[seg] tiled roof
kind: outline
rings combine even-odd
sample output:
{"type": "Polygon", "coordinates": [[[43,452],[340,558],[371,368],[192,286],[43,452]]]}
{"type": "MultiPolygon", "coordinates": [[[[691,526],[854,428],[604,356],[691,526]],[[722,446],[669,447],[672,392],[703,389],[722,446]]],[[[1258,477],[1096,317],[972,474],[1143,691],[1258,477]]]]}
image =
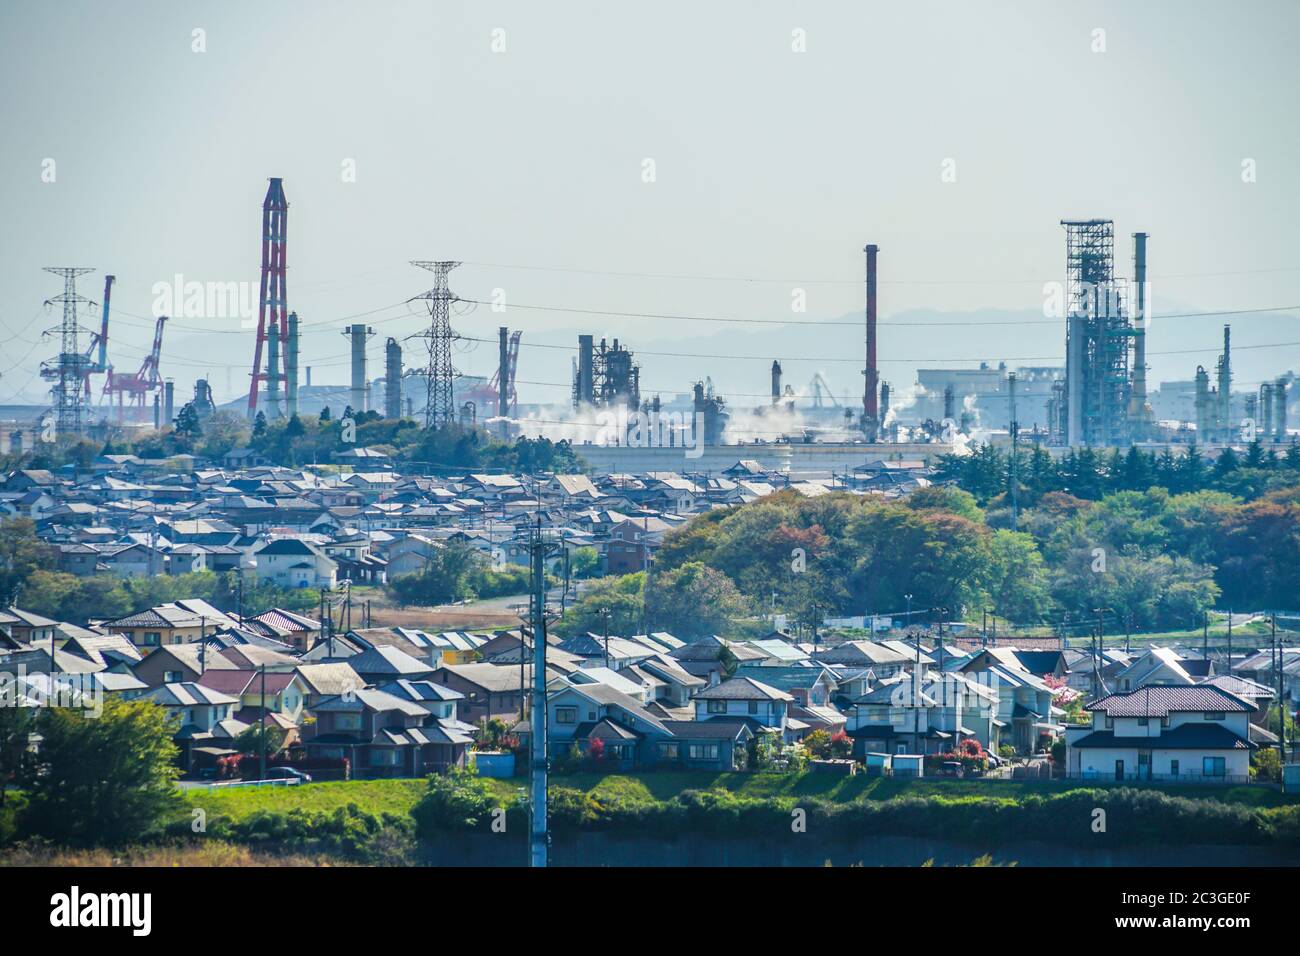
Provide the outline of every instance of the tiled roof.
{"type": "Polygon", "coordinates": [[[1071,746],[1084,749],[1105,748],[1174,749],[1208,749],[1212,750],[1231,749],[1252,749],[1253,745],[1219,724],[1183,724],[1156,736],[1118,736],[1112,731],[1095,731],[1073,742],[1071,746]]]}
{"type": "Polygon", "coordinates": [[[1255,709],[1249,703],[1213,685],[1202,684],[1190,686],[1174,686],[1152,685],[1127,693],[1106,695],[1086,706],[1088,710],[1104,712],[1108,717],[1162,717],[1172,712],[1210,711],[1217,712],[1248,712],[1255,709]]]}

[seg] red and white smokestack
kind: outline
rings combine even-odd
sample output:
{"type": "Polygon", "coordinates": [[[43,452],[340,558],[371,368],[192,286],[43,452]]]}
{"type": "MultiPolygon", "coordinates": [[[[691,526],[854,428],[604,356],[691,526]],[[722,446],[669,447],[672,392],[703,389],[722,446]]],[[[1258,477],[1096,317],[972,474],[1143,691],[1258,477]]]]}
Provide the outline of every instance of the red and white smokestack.
{"type": "Polygon", "coordinates": [[[866,256],[866,360],[862,426],[867,442],[878,441],[880,420],[878,400],[879,392],[879,375],[877,365],[877,245],[869,244],[864,249],[866,256]]]}

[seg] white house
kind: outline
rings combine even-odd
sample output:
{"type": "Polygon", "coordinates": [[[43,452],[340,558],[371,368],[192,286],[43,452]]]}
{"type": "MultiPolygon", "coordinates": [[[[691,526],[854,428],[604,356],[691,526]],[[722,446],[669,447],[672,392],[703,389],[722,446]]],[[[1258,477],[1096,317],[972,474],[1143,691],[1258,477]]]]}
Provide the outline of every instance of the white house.
{"type": "Polygon", "coordinates": [[[293,538],[282,538],[270,542],[255,553],[257,578],[267,580],[286,588],[332,588],[336,587],[338,564],[318,547],[304,540],[293,538]]]}
{"type": "Polygon", "coordinates": [[[1093,717],[1089,726],[1066,728],[1067,776],[1087,779],[1132,780],[1184,780],[1192,782],[1243,782],[1249,779],[1249,756],[1255,745],[1249,740],[1249,717],[1254,705],[1216,686],[1203,684],[1194,686],[1149,685],[1129,692],[1106,695],[1087,706],[1093,717]]]}

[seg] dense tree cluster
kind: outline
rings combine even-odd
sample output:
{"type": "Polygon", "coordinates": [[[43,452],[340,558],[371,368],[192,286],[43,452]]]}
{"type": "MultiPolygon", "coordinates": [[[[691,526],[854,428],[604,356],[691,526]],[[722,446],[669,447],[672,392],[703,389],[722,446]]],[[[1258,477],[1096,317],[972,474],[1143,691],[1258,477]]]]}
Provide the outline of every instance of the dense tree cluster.
{"type": "MultiPolygon", "coordinates": [[[[1300,486],[1276,488],[1249,502],[1219,490],[1172,494],[1161,487],[1101,494],[1094,500],[1047,490],[1022,511],[1017,531],[997,526],[998,511],[984,511],[972,493],[952,486],[932,486],[898,502],[841,493],[808,498],[787,490],[750,504],[706,512],[665,537],[646,594],[688,567],[707,566],[730,582],[751,610],[776,608],[797,616],[815,605],[820,616],[898,613],[906,609],[910,593],[912,608],[948,608],[951,615],[978,616],[984,609],[1017,623],[1034,624],[1086,619],[1099,607],[1136,629],[1197,627],[1205,610],[1216,605],[1249,609],[1300,608],[1300,486]]],[[[716,579],[702,600],[677,589],[675,616],[714,615],[726,583],[716,579]]],[[[735,620],[737,604],[723,604],[735,620]]]]}

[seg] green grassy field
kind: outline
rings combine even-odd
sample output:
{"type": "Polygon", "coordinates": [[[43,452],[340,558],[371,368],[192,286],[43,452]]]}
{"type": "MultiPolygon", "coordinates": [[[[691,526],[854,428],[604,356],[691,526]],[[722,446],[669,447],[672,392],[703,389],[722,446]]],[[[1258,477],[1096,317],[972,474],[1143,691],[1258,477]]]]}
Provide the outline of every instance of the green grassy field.
{"type": "MultiPolygon", "coordinates": [[[[551,776],[553,786],[582,790],[605,803],[637,804],[668,800],[684,790],[723,790],[753,798],[817,798],[837,802],[890,800],[908,796],[940,796],[956,801],[993,798],[1010,804],[1029,794],[1043,795],[1100,786],[1069,781],[902,780],[859,775],[850,778],[818,773],[783,774],[700,772],[655,773],[602,775],[591,773],[551,776]]],[[[360,809],[373,813],[407,814],[426,790],[423,779],[401,779],[318,783],[289,787],[248,787],[186,791],[185,798],[189,808],[203,808],[208,814],[240,819],[260,810],[286,811],[297,808],[328,812],[354,802],[360,809]]],[[[1171,795],[1258,807],[1272,807],[1300,802],[1300,794],[1283,794],[1266,787],[1160,786],[1154,788],[1171,795]]],[[[504,806],[523,798],[526,784],[524,778],[488,781],[504,806]]]]}

